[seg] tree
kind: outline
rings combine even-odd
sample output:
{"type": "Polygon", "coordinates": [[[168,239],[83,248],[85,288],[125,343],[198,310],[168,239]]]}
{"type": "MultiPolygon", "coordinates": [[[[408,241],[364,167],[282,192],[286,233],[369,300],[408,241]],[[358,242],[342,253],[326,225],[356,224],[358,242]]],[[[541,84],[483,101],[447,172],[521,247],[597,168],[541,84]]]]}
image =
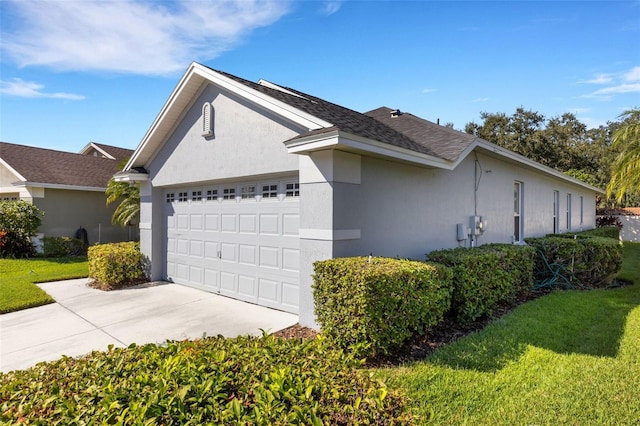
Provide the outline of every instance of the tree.
{"type": "Polygon", "coordinates": [[[621,152],[614,162],[612,168],[611,179],[607,187],[607,198],[615,193],[615,198],[618,203],[622,202],[626,194],[640,191],[640,108],[635,108],[624,112],[619,118],[623,118],[623,124],[614,133],[612,147],[621,149],[621,152]]]}
{"type": "MultiPolygon", "coordinates": [[[[107,205],[120,200],[120,204],[116,208],[112,217],[112,223],[127,226],[139,222],[140,206],[140,196],[139,187],[130,185],[128,182],[121,182],[115,181],[112,177],[105,192],[107,196],[107,205]]],[[[126,163],[127,159],[119,167],[120,171],[126,163]]]]}

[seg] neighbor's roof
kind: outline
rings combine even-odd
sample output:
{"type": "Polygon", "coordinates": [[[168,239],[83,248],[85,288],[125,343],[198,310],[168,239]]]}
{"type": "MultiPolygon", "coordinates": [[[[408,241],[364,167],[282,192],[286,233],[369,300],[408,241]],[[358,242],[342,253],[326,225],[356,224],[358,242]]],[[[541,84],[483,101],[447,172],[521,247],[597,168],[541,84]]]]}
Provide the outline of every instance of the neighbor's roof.
{"type": "Polygon", "coordinates": [[[95,142],[89,142],[79,153],[85,155],[93,151],[95,151],[105,158],[109,158],[115,160],[119,163],[130,158],[133,153],[133,150],[129,149],[112,146],[95,142]]]}
{"type": "MultiPolygon", "coordinates": [[[[18,174],[16,181],[21,181],[33,186],[60,187],[106,188],[110,179],[118,170],[118,161],[106,158],[33,147],[0,142],[0,161],[10,168],[13,172],[18,174]]],[[[127,150],[128,156],[132,155],[132,150],[127,150]]]]}

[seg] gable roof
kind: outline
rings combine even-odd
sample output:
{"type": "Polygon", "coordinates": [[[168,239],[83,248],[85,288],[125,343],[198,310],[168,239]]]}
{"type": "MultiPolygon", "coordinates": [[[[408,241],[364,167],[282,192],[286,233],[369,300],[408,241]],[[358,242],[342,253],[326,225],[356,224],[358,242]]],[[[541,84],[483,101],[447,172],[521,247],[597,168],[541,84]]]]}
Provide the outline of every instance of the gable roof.
{"type": "Polygon", "coordinates": [[[99,154],[99,156],[117,161],[119,163],[130,158],[133,153],[133,150],[129,149],[112,146],[95,142],[89,142],[80,152],[80,154],[87,155],[93,155],[90,153],[94,152],[99,154]]]}
{"type": "MultiPolygon", "coordinates": [[[[0,161],[16,175],[16,184],[20,185],[39,186],[43,187],[94,190],[105,190],[110,179],[118,170],[118,161],[110,159],[28,146],[0,142],[0,161]]],[[[133,152],[129,150],[129,155],[133,152]]]]}
{"type": "Polygon", "coordinates": [[[208,83],[213,83],[296,123],[308,130],[284,143],[290,153],[306,153],[318,149],[341,149],[393,158],[426,166],[453,169],[475,149],[479,148],[509,160],[571,182],[598,192],[603,191],[592,186],[477,137],[423,119],[408,113],[391,114],[392,110],[387,107],[381,107],[363,114],[291,88],[262,80],[257,83],[193,62],[183,76],[133,155],[125,167],[123,177],[129,171],[146,167],[158,149],[176,126],[187,108],[208,83]]]}

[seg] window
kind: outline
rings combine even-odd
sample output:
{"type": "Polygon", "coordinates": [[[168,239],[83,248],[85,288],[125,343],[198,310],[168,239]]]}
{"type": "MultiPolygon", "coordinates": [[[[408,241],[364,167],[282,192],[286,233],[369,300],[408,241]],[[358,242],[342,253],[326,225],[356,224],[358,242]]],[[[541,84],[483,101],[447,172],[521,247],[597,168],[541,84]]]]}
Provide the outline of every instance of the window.
{"type": "Polygon", "coordinates": [[[276,198],[278,194],[277,195],[278,185],[276,184],[271,184],[267,185],[263,185],[262,188],[262,197],[265,198],[276,198]]]}
{"type": "Polygon", "coordinates": [[[193,191],[192,194],[192,201],[201,201],[202,199],[202,191],[193,191]]]}
{"type": "Polygon", "coordinates": [[[523,241],[523,231],[522,210],[523,204],[522,189],[523,183],[516,181],[514,183],[514,242],[519,243],[523,241]]]}
{"type": "Polygon", "coordinates": [[[0,195],[0,201],[17,201],[20,199],[18,194],[4,194],[0,195]]]}
{"type": "Polygon", "coordinates": [[[210,189],[212,190],[207,190],[207,195],[206,199],[209,201],[217,200],[218,198],[218,190],[216,189],[210,189]]]}
{"type": "Polygon", "coordinates": [[[299,183],[287,183],[286,186],[286,191],[285,193],[286,197],[299,197],[299,183]]]}
{"type": "Polygon", "coordinates": [[[188,192],[179,192],[178,195],[178,202],[187,202],[188,200],[188,192]]]}
{"type": "Polygon", "coordinates": [[[560,232],[559,215],[560,210],[559,209],[559,191],[554,191],[553,198],[553,233],[557,233],[556,234],[560,232]]]}
{"type": "Polygon", "coordinates": [[[245,186],[241,188],[241,198],[244,199],[254,199],[256,194],[256,187],[252,185],[253,186],[245,186]]]}
{"type": "Polygon", "coordinates": [[[566,227],[567,231],[571,231],[571,206],[572,198],[571,194],[567,194],[566,216],[566,227]]]}
{"type": "Polygon", "coordinates": [[[211,137],[213,134],[213,106],[207,102],[203,104],[202,111],[202,137],[211,137]]]}
{"type": "Polygon", "coordinates": [[[224,200],[228,200],[235,199],[235,188],[224,188],[223,191],[223,198],[224,200]]]}
{"type": "Polygon", "coordinates": [[[166,201],[167,203],[171,203],[175,201],[175,193],[167,193],[166,196],[166,201]]]}
{"type": "Polygon", "coordinates": [[[583,196],[580,196],[580,225],[582,226],[584,223],[584,200],[583,196]]]}

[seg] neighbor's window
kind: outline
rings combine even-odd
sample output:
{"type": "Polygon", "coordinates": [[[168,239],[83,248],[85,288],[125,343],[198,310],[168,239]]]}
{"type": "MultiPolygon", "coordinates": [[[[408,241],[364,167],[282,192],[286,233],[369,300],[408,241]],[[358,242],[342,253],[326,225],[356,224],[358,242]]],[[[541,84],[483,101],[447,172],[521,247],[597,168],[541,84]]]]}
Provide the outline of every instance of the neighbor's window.
{"type": "Polygon", "coordinates": [[[515,181],[514,184],[514,242],[522,242],[523,238],[523,224],[522,211],[523,203],[522,182],[515,181]]]}
{"type": "Polygon", "coordinates": [[[276,184],[270,184],[266,185],[262,185],[262,197],[265,198],[276,198],[278,194],[277,195],[278,185],[276,184]]]}
{"type": "Polygon", "coordinates": [[[286,197],[299,197],[299,183],[287,183],[286,186],[286,191],[285,193],[286,197]]]}
{"type": "Polygon", "coordinates": [[[556,234],[560,232],[559,215],[560,210],[559,209],[559,201],[560,203],[559,191],[554,191],[553,198],[553,233],[557,233],[556,234]]]}
{"type": "Polygon", "coordinates": [[[572,196],[569,192],[567,195],[566,216],[566,227],[567,231],[571,231],[571,222],[572,208],[571,204],[572,200],[572,196]]]}

